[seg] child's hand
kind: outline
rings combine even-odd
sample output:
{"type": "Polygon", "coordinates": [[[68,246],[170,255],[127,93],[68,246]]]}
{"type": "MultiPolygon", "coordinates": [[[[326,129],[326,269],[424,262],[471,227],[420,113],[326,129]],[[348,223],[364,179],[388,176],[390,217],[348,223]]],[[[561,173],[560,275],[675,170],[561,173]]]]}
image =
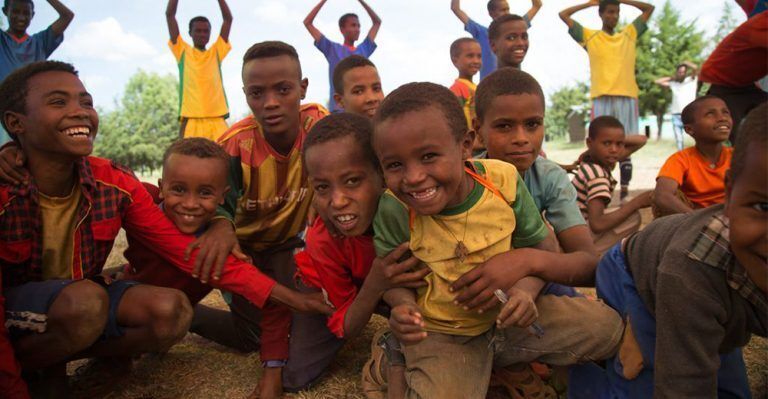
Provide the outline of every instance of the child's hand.
{"type": "Polygon", "coordinates": [[[526,328],[535,322],[538,317],[537,308],[535,304],[534,299],[529,293],[516,287],[512,287],[507,291],[508,301],[502,308],[497,318],[497,325],[501,328],[507,328],[512,326],[522,328],[526,328]]]}
{"type": "Polygon", "coordinates": [[[650,191],[646,191],[642,193],[632,200],[637,202],[639,208],[644,208],[651,207],[653,204],[653,192],[652,190],[650,191]]]}
{"type": "Polygon", "coordinates": [[[513,255],[509,253],[504,253],[493,256],[484,263],[474,268],[457,279],[450,287],[451,292],[459,293],[455,299],[456,304],[469,310],[476,310],[481,313],[490,310],[498,305],[498,300],[493,292],[497,289],[507,290],[529,274],[528,269],[532,259],[526,255],[527,249],[521,248],[515,250],[513,255]]]}
{"type": "MultiPolygon", "coordinates": [[[[185,261],[188,261],[192,251],[196,248],[200,249],[195,259],[192,276],[200,279],[201,283],[207,283],[210,277],[217,281],[220,278],[227,256],[234,251],[238,243],[234,229],[230,221],[222,218],[213,220],[207,230],[199,237],[188,246],[185,252],[185,261]]],[[[240,252],[237,259],[243,259],[246,255],[240,252]]]]}
{"type": "Polygon", "coordinates": [[[297,300],[295,306],[292,306],[293,310],[302,313],[317,313],[329,316],[334,313],[334,308],[330,306],[322,292],[312,292],[310,293],[297,293],[297,300]]]}
{"type": "Polygon", "coordinates": [[[0,181],[2,181],[16,185],[27,181],[29,177],[29,173],[23,166],[25,162],[24,154],[16,144],[7,144],[0,151],[0,181]]]}
{"type": "Polygon", "coordinates": [[[375,286],[378,291],[382,293],[391,288],[419,288],[427,285],[423,278],[431,271],[427,268],[413,271],[418,264],[420,260],[408,253],[409,247],[407,242],[397,247],[384,257],[375,259],[372,266],[367,279],[371,279],[371,283],[375,286]],[[411,256],[401,262],[399,260],[406,254],[411,256]]]}
{"type": "Polygon", "coordinates": [[[418,343],[426,338],[427,334],[424,330],[424,323],[421,314],[417,305],[412,303],[407,303],[396,306],[392,309],[390,314],[389,323],[391,329],[397,339],[404,345],[412,345],[418,343]]]}

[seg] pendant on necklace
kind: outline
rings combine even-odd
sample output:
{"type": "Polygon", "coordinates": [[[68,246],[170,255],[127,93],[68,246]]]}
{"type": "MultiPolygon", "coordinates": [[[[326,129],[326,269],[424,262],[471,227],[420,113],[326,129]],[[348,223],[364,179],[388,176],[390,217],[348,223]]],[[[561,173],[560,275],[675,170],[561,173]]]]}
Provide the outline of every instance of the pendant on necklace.
{"type": "Polygon", "coordinates": [[[455,256],[459,259],[460,263],[464,263],[469,253],[468,249],[463,242],[464,241],[459,241],[456,246],[455,249],[455,256]]]}

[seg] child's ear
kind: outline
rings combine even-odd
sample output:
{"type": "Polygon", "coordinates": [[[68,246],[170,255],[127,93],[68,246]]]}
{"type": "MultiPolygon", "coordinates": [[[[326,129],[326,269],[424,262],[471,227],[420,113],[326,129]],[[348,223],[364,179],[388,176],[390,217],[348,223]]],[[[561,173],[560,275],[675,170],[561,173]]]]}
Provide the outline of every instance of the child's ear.
{"type": "Polygon", "coordinates": [[[476,117],[475,116],[472,120],[472,127],[479,142],[483,144],[483,145],[487,144],[484,141],[483,135],[480,133],[480,129],[482,125],[482,122],[476,117]]]}
{"type": "Polygon", "coordinates": [[[308,86],[308,78],[303,78],[300,82],[301,94],[301,98],[302,100],[305,99],[306,93],[308,86]]]}
{"type": "Polygon", "coordinates": [[[472,151],[474,144],[475,136],[476,134],[474,130],[468,130],[465,134],[460,144],[462,148],[461,147],[462,153],[462,159],[466,160],[472,158],[472,151]]]}
{"type": "Polygon", "coordinates": [[[219,205],[223,205],[225,202],[225,198],[226,194],[230,191],[231,188],[228,184],[224,189],[221,196],[221,200],[219,201],[219,205]]]}
{"type": "Polygon", "coordinates": [[[23,122],[21,119],[21,114],[11,111],[6,111],[3,117],[5,124],[8,129],[8,132],[16,136],[23,134],[24,126],[23,122]]]}
{"type": "Polygon", "coordinates": [[[159,197],[160,199],[164,199],[163,194],[162,182],[162,178],[158,178],[157,185],[159,189],[159,197]]]}
{"type": "Polygon", "coordinates": [[[694,131],[692,126],[688,124],[686,124],[682,127],[684,127],[684,131],[691,136],[694,137],[694,131]]]}
{"type": "Polygon", "coordinates": [[[345,109],[343,101],[343,97],[339,94],[338,93],[334,93],[333,96],[333,98],[337,106],[343,109],[345,109]]]}

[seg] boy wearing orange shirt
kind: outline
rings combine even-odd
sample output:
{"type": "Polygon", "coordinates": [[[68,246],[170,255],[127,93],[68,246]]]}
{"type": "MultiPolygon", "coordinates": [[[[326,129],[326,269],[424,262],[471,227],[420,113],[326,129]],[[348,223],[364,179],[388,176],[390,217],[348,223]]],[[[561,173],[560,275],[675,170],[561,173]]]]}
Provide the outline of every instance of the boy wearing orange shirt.
{"type": "Polygon", "coordinates": [[[695,209],[703,208],[723,203],[725,199],[725,175],[730,165],[733,148],[722,145],[728,139],[732,125],[732,119],[728,108],[724,101],[714,96],[704,96],[695,100],[683,109],[682,116],[685,131],[694,138],[696,145],[677,152],[668,158],[658,174],[654,197],[654,202],[659,214],[665,215],[691,212],[695,209]],[[682,193],[685,198],[679,197],[678,192],[682,193]]]}

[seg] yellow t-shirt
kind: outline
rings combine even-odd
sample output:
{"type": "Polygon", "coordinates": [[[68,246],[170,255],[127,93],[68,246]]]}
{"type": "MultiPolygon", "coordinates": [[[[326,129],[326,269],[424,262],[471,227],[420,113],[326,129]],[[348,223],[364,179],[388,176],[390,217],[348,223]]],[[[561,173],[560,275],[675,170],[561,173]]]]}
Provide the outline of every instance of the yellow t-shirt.
{"type": "Polygon", "coordinates": [[[43,247],[42,263],[43,267],[43,279],[72,279],[71,267],[74,248],[74,236],[77,222],[78,208],[81,196],[80,186],[76,184],[71,193],[66,197],[49,197],[39,192],[39,208],[41,213],[43,237],[42,243],[43,247]]]}
{"type": "Polygon", "coordinates": [[[635,73],[636,53],[636,43],[638,36],[644,32],[646,28],[645,22],[639,17],[620,31],[612,35],[600,30],[594,30],[586,28],[575,22],[569,33],[588,53],[590,65],[591,87],[590,97],[594,98],[606,95],[637,98],[639,90],[636,81],[635,73]]]}
{"type": "Polygon", "coordinates": [[[209,49],[202,51],[188,44],[179,35],[175,44],[170,40],[168,44],[176,59],[179,68],[180,80],[179,94],[180,98],[180,116],[190,118],[228,117],[229,110],[221,73],[221,63],[231,49],[231,44],[219,37],[209,49]]]}

